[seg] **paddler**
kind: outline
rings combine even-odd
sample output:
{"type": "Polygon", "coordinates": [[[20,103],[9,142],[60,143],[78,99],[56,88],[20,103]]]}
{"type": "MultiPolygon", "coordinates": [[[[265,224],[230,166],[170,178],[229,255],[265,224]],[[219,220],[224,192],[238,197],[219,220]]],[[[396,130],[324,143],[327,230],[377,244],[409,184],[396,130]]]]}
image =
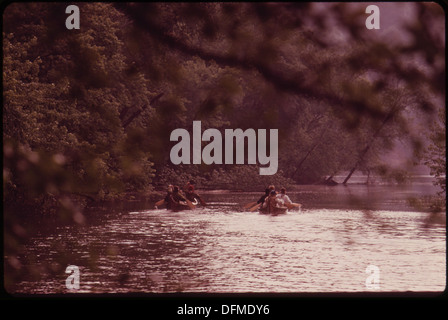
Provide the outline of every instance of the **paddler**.
{"type": "Polygon", "coordinates": [[[266,199],[263,205],[263,208],[265,208],[270,212],[275,210],[275,208],[282,207],[282,205],[277,197],[277,194],[275,190],[271,190],[269,195],[266,199]]]}
{"type": "Polygon", "coordinates": [[[190,180],[186,185],[184,188],[185,194],[186,192],[187,197],[190,201],[194,201],[195,197],[196,198],[200,201],[201,205],[205,206],[206,204],[200,196],[199,194],[195,193],[195,182],[194,180],[190,180]]]}
{"type": "Polygon", "coordinates": [[[167,189],[167,195],[166,195],[164,200],[166,205],[167,209],[171,209],[172,200],[171,198],[173,191],[174,186],[170,184],[167,189]]]}
{"type": "Polygon", "coordinates": [[[179,188],[178,186],[174,186],[173,189],[173,191],[170,196],[170,200],[173,202],[178,203],[181,201],[186,201],[185,197],[180,193],[179,188]]]}
{"type": "Polygon", "coordinates": [[[289,197],[290,196],[286,195],[286,190],[283,186],[280,190],[280,192],[277,196],[278,199],[284,204],[292,204],[292,202],[289,197]]]}
{"type": "Polygon", "coordinates": [[[257,202],[257,204],[262,204],[264,203],[266,198],[268,197],[270,193],[270,189],[268,188],[265,189],[265,194],[262,196],[261,197],[257,202]]]}

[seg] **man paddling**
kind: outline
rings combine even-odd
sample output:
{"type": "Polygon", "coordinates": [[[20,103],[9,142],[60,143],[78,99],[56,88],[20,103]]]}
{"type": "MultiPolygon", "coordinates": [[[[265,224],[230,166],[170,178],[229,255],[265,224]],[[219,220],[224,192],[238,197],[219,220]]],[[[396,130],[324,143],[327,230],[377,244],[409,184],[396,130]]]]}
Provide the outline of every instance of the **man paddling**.
{"type": "Polygon", "coordinates": [[[288,209],[301,208],[301,204],[295,203],[293,203],[290,199],[288,195],[286,195],[286,189],[282,187],[279,194],[278,193],[277,197],[282,203],[282,205],[286,206],[288,209]]]}
{"type": "Polygon", "coordinates": [[[286,189],[283,187],[282,187],[279,194],[278,193],[277,198],[281,200],[285,205],[292,204],[292,202],[289,197],[290,196],[286,195],[286,189]]]}
{"type": "Polygon", "coordinates": [[[260,208],[260,206],[264,204],[267,197],[268,198],[269,196],[271,191],[275,191],[275,187],[274,185],[270,185],[269,187],[265,189],[265,194],[262,196],[260,198],[257,202],[250,203],[245,206],[245,209],[249,209],[250,212],[252,212],[260,208]]]}
{"type": "Polygon", "coordinates": [[[195,191],[195,182],[194,180],[190,180],[186,185],[184,188],[185,194],[186,192],[187,197],[190,201],[194,201],[194,198],[196,198],[200,201],[201,205],[205,206],[207,204],[203,200],[195,191]]]}
{"type": "Polygon", "coordinates": [[[257,204],[262,204],[264,203],[266,198],[268,197],[270,193],[270,189],[266,188],[268,189],[265,189],[265,194],[262,196],[261,197],[257,202],[257,204]]]}
{"type": "Polygon", "coordinates": [[[269,195],[265,201],[262,207],[262,208],[267,210],[269,212],[275,212],[276,207],[277,208],[281,208],[282,206],[281,200],[277,197],[277,194],[275,190],[271,190],[269,195]]]}
{"type": "Polygon", "coordinates": [[[166,205],[167,209],[171,209],[172,200],[171,202],[171,196],[173,192],[174,187],[173,185],[169,185],[167,189],[167,194],[164,200],[166,205]]]}

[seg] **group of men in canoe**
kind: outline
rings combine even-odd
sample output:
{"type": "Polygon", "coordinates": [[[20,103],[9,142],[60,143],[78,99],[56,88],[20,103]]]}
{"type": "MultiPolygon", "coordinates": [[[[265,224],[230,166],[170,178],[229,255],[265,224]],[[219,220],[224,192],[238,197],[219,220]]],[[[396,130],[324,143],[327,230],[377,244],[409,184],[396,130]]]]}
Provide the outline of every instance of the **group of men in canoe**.
{"type": "Polygon", "coordinates": [[[286,189],[282,187],[279,193],[275,190],[275,186],[271,185],[265,189],[265,194],[252,206],[247,205],[246,208],[249,208],[249,211],[253,211],[257,209],[264,211],[272,212],[277,211],[280,209],[292,209],[300,206],[299,204],[293,203],[289,197],[286,193],[286,189]]]}
{"type": "MultiPolygon", "coordinates": [[[[168,185],[166,197],[155,204],[157,208],[165,203],[167,209],[177,210],[190,209],[194,209],[199,204],[205,206],[206,204],[199,194],[195,192],[195,182],[191,180],[184,186],[183,190],[174,185],[168,185]]],[[[293,203],[286,193],[286,189],[282,187],[279,193],[275,190],[275,186],[271,185],[265,189],[265,193],[257,202],[253,202],[245,206],[245,209],[249,209],[249,211],[254,211],[258,209],[261,211],[276,212],[283,210],[291,209],[300,207],[301,204],[293,203]]]]}
{"type": "Polygon", "coordinates": [[[183,207],[192,209],[199,203],[204,206],[206,205],[205,201],[195,192],[195,180],[190,180],[184,187],[182,191],[178,186],[169,185],[167,189],[167,193],[164,199],[156,203],[156,208],[161,205],[165,203],[167,209],[182,209],[183,207]]]}

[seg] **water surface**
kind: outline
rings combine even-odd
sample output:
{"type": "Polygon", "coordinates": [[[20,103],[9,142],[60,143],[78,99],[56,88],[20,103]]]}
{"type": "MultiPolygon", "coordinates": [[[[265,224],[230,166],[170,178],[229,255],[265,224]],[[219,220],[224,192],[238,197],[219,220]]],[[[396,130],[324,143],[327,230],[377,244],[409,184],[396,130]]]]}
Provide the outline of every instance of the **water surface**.
{"type": "Polygon", "coordinates": [[[290,191],[291,200],[304,203],[303,209],[276,216],[242,211],[242,205],[258,199],[260,193],[222,192],[203,192],[209,206],[192,211],[176,212],[150,208],[120,212],[104,211],[89,218],[84,226],[55,226],[50,235],[47,231],[36,234],[24,250],[22,263],[41,267],[41,274],[28,277],[16,286],[16,293],[62,293],[69,292],[65,286],[65,266],[76,265],[80,268],[80,292],[96,293],[163,292],[237,293],[242,292],[341,292],[384,291],[402,292],[409,291],[444,291],[446,281],[446,224],[445,213],[434,214],[413,211],[406,200],[410,196],[423,193],[414,187],[354,186],[350,188],[313,186],[315,187],[298,187],[290,191]],[[366,268],[370,265],[377,266],[379,271],[379,287],[375,289],[366,287],[366,268]]]}

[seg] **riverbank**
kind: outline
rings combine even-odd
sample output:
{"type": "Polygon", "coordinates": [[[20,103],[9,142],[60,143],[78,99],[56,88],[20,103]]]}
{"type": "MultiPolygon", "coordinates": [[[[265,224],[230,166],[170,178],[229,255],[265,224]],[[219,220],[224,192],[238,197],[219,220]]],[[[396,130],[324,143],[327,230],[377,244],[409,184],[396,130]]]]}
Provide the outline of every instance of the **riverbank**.
{"type": "MultiPolygon", "coordinates": [[[[401,185],[393,184],[363,184],[355,180],[354,183],[345,185],[339,184],[331,186],[325,185],[293,185],[288,187],[287,192],[293,202],[300,203],[306,208],[350,209],[371,210],[398,210],[428,212],[446,212],[446,197],[437,194],[440,190],[427,179],[422,180],[420,176],[418,182],[401,185]]],[[[166,191],[162,188],[143,192],[124,192],[120,194],[113,194],[105,195],[101,198],[83,194],[66,194],[58,196],[47,195],[38,202],[28,203],[17,201],[6,206],[4,212],[6,217],[10,211],[15,220],[26,221],[35,217],[40,217],[59,219],[63,221],[82,223],[83,217],[107,210],[118,211],[129,211],[153,209],[155,204],[166,196],[166,191]]],[[[249,202],[257,201],[264,192],[264,190],[241,191],[238,187],[234,188],[219,186],[212,188],[200,188],[196,191],[203,196],[206,203],[214,200],[217,195],[230,193],[252,195],[250,199],[241,198],[241,208],[249,202]]]]}
{"type": "MultiPolygon", "coordinates": [[[[328,186],[324,184],[302,185],[289,185],[286,192],[294,202],[301,203],[304,208],[379,210],[397,210],[427,212],[446,212],[446,196],[438,194],[441,188],[433,185],[431,177],[419,177],[407,184],[385,183],[365,184],[356,179],[351,183],[346,185],[340,184],[328,186]]],[[[166,191],[162,189],[144,193],[125,193],[120,196],[91,203],[87,208],[112,207],[118,210],[144,210],[154,208],[155,203],[165,197],[166,191]]],[[[247,203],[246,195],[251,194],[252,201],[257,201],[264,192],[263,188],[251,190],[242,190],[236,186],[232,187],[218,185],[214,188],[204,188],[198,187],[197,192],[203,196],[206,202],[214,201],[221,194],[242,194],[241,207],[247,203]]],[[[279,188],[280,184],[275,186],[279,188]]]]}
{"type": "MultiPolygon", "coordinates": [[[[430,184],[414,184],[398,185],[394,184],[368,185],[354,184],[330,186],[322,185],[294,185],[287,188],[287,193],[293,202],[301,203],[304,209],[332,209],[377,210],[432,212],[446,212],[446,198],[437,194],[438,188],[430,184]]],[[[165,191],[154,191],[149,194],[128,194],[118,199],[98,202],[88,207],[92,209],[105,208],[112,208],[116,211],[133,211],[153,209],[156,202],[164,198],[166,194],[165,191]]],[[[196,189],[207,203],[214,203],[218,205],[222,198],[231,197],[235,199],[239,199],[235,206],[242,210],[244,205],[250,202],[257,201],[265,190],[253,191],[246,191],[227,189],[196,189]]]]}

